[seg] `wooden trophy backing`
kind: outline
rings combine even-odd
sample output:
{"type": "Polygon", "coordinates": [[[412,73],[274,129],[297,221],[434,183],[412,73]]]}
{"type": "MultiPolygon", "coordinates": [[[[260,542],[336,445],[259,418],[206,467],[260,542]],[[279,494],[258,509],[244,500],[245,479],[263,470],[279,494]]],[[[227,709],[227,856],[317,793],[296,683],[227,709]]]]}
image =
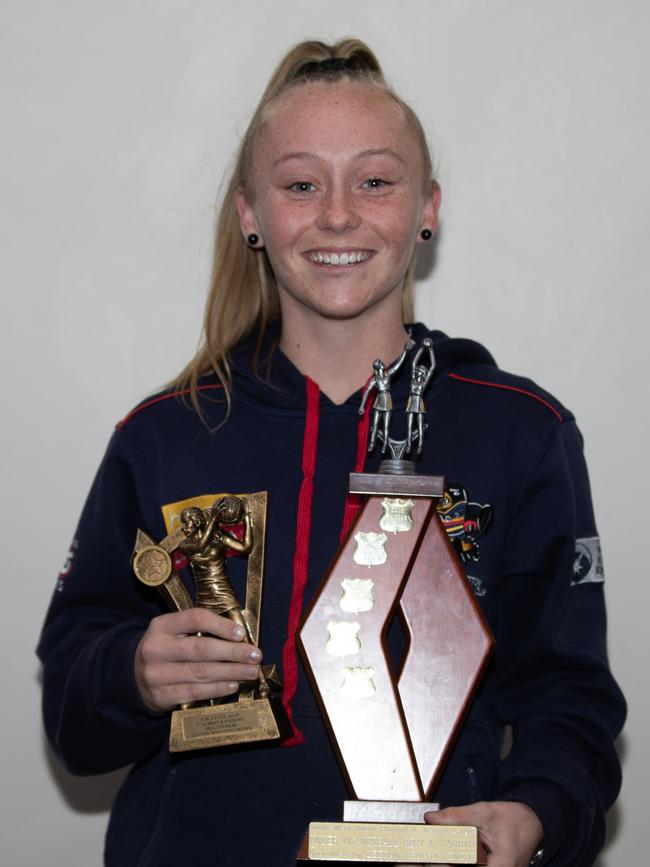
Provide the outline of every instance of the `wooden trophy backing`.
{"type": "Polygon", "coordinates": [[[410,645],[398,682],[399,692],[425,795],[433,790],[444,766],[444,761],[489,658],[493,643],[493,639],[442,524],[434,510],[401,597],[400,606],[410,639],[410,645]]]}
{"type": "Polygon", "coordinates": [[[375,494],[368,497],[326,577],[305,620],[299,636],[308,669],[355,797],[364,800],[395,801],[422,801],[435,782],[489,654],[493,642],[436,512],[434,498],[414,494],[409,506],[412,525],[395,532],[386,529],[387,498],[375,494]],[[399,603],[411,642],[397,684],[394,679],[384,636],[399,603]]]}
{"type": "Polygon", "coordinates": [[[384,630],[394,612],[413,554],[413,547],[428,516],[430,501],[422,499],[415,501],[412,513],[413,529],[406,533],[386,534],[379,528],[383,510],[381,497],[370,497],[362,509],[349,536],[340,549],[300,633],[303,650],[350,783],[357,798],[368,800],[422,800],[423,795],[384,641],[384,630]],[[385,562],[371,565],[359,562],[359,534],[375,534],[385,540],[385,562]],[[357,610],[345,601],[344,582],[362,582],[367,594],[357,610]],[[347,646],[336,647],[330,635],[341,623],[349,624],[350,638],[347,646]]]}

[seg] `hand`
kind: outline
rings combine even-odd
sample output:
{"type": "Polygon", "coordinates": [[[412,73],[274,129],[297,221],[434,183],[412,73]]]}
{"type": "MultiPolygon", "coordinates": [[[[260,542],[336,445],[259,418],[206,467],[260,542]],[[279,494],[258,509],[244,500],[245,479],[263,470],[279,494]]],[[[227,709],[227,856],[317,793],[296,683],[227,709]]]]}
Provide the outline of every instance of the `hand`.
{"type": "Polygon", "coordinates": [[[237,691],[239,681],[254,681],[259,677],[262,654],[259,649],[244,641],[245,630],[228,618],[200,608],[193,608],[184,611],[167,614],[154,618],[137,646],[134,661],[134,675],[141,697],[149,709],[158,712],[171,710],[181,703],[223,697],[237,691]],[[197,636],[197,632],[210,633],[197,636]]]}
{"type": "Polygon", "coordinates": [[[473,825],[478,828],[481,839],[488,850],[488,867],[527,867],[542,841],[543,831],[541,823],[535,812],[522,802],[481,802],[460,807],[453,807],[425,813],[425,820],[428,824],[437,825],[451,824],[458,825],[473,825]]]}

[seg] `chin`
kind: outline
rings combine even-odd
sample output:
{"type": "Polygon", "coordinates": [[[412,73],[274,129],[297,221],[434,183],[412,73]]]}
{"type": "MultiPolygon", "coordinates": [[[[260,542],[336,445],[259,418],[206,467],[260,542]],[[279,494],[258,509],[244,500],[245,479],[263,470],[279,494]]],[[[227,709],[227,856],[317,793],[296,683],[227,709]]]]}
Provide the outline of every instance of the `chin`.
{"type": "Polygon", "coordinates": [[[311,307],[313,311],[323,318],[333,321],[344,321],[361,319],[367,314],[373,312],[378,312],[378,307],[383,299],[376,299],[376,300],[360,302],[346,301],[326,305],[318,304],[311,307]]]}

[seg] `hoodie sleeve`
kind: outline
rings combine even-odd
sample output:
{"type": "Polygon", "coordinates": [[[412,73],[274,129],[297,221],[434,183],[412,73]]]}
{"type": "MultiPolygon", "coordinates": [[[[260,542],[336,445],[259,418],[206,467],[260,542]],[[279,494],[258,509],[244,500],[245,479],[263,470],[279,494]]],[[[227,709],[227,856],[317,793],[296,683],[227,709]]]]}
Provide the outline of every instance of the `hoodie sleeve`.
{"type": "Polygon", "coordinates": [[[555,426],[519,496],[510,521],[497,640],[496,710],[502,722],[512,724],[513,746],[501,767],[499,799],[523,801],[534,809],[544,826],[545,844],[543,863],[559,867],[590,867],[603,844],[605,832],[604,815],[620,789],[620,768],[614,744],[625,718],[625,702],[609,670],[605,639],[604,576],[580,434],[571,418],[555,426]]]}
{"type": "Polygon", "coordinates": [[[157,747],[168,733],[168,717],[152,714],[141,701],[133,673],[134,651],[150,619],[163,611],[144,597],[129,565],[137,527],[141,523],[134,481],[121,433],[114,435],[87,499],[75,537],[70,566],[60,578],[48,611],[37,652],[43,664],[43,712],[46,731],[53,749],[66,768],[76,774],[98,774],[135,762],[157,747]]]}

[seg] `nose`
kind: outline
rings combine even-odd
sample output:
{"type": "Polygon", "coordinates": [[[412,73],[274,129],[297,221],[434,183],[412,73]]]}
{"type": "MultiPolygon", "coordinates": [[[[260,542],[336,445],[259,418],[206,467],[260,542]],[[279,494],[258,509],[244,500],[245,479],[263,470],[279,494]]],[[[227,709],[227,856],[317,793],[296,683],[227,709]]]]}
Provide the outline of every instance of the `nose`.
{"type": "Polygon", "coordinates": [[[331,189],[322,201],[322,207],[317,226],[322,229],[328,229],[339,233],[358,226],[360,222],[360,217],[354,203],[353,193],[347,189],[331,189]]]}

